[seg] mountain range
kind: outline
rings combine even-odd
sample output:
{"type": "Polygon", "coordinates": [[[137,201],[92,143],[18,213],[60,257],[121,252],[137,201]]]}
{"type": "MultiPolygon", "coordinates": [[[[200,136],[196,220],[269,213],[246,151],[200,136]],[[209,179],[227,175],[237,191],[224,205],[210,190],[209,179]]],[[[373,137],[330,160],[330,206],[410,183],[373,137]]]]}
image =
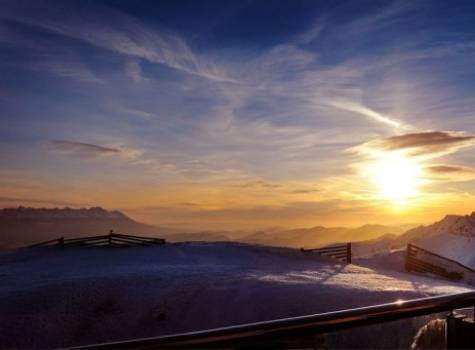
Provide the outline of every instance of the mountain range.
{"type": "Polygon", "coordinates": [[[317,247],[330,244],[350,241],[355,242],[366,242],[373,247],[403,247],[409,242],[418,242],[440,234],[453,234],[469,237],[475,237],[475,212],[470,215],[461,216],[457,215],[447,215],[444,219],[427,226],[404,225],[396,226],[374,225],[367,224],[357,228],[316,226],[311,228],[291,229],[271,229],[257,232],[227,231],[220,232],[212,231],[207,231],[184,233],[173,229],[146,224],[136,221],[119,211],[109,211],[99,207],[75,209],[69,208],[29,208],[21,207],[0,209],[0,248],[19,247],[62,236],[67,237],[77,237],[109,233],[111,229],[119,233],[156,236],[172,241],[237,241],[254,244],[293,247],[317,247]]]}
{"type": "Polygon", "coordinates": [[[408,230],[409,226],[392,227],[380,225],[367,225],[357,228],[348,228],[342,227],[330,228],[319,226],[308,228],[287,230],[283,229],[272,229],[257,232],[227,231],[220,232],[212,231],[205,231],[185,233],[168,228],[154,226],[138,222],[118,211],[109,211],[99,207],[75,209],[69,208],[31,208],[19,206],[21,207],[0,209],[0,229],[2,233],[0,237],[0,247],[4,248],[24,246],[34,243],[59,237],[78,237],[108,233],[111,229],[119,233],[156,236],[172,241],[237,241],[254,244],[293,247],[313,247],[340,242],[374,239],[384,234],[400,234],[408,230]]]}
{"type": "Polygon", "coordinates": [[[304,247],[308,248],[321,246],[336,243],[355,241],[364,241],[374,239],[384,235],[399,235],[414,227],[416,225],[387,226],[383,225],[374,225],[368,224],[357,228],[339,227],[328,227],[318,226],[311,228],[307,228],[287,230],[282,230],[271,232],[267,232],[263,231],[254,233],[241,238],[244,242],[259,244],[291,247],[298,248],[304,247]]]}
{"type": "Polygon", "coordinates": [[[108,211],[99,207],[75,209],[69,208],[58,209],[42,208],[29,208],[21,206],[17,208],[10,208],[0,209],[0,248],[18,247],[46,240],[54,239],[62,236],[67,237],[80,237],[94,235],[106,234],[112,229],[117,232],[135,234],[142,234],[154,236],[158,236],[171,231],[167,229],[138,222],[130,218],[118,211],[108,211]]]}

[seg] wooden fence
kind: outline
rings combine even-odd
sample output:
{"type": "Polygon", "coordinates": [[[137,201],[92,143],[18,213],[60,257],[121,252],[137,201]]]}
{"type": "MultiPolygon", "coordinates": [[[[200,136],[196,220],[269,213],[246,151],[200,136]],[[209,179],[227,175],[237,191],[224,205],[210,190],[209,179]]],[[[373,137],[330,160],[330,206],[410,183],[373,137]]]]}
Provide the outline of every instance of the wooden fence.
{"type": "Polygon", "coordinates": [[[475,284],[475,270],[458,262],[409,243],[407,247],[405,266],[406,270],[410,272],[429,273],[443,277],[452,280],[461,281],[472,284],[475,284]]]}
{"type": "Polygon", "coordinates": [[[107,235],[102,235],[78,238],[68,238],[60,237],[60,238],[31,245],[28,247],[57,246],[73,247],[76,246],[95,246],[118,247],[139,246],[162,245],[166,243],[165,239],[150,237],[138,236],[134,235],[118,234],[112,231],[107,235]]]}
{"type": "Polygon", "coordinates": [[[323,256],[327,256],[333,258],[343,261],[351,265],[352,260],[352,256],[351,243],[346,243],[344,244],[336,245],[319,248],[309,249],[301,248],[301,252],[306,252],[315,253],[323,256]]]}

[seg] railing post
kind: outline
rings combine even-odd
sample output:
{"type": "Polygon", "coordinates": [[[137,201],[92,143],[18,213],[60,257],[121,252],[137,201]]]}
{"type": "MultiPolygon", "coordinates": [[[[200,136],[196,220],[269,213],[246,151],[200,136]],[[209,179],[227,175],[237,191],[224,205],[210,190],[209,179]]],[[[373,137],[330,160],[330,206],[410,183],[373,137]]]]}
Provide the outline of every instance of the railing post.
{"type": "Polygon", "coordinates": [[[457,349],[464,348],[463,344],[465,339],[464,338],[465,335],[463,331],[464,327],[463,326],[463,320],[465,317],[464,315],[456,314],[452,311],[447,315],[446,320],[446,349],[457,349]]]}
{"type": "Polygon", "coordinates": [[[350,242],[348,243],[347,244],[347,263],[350,264],[352,263],[352,257],[351,242],[350,242]]]}

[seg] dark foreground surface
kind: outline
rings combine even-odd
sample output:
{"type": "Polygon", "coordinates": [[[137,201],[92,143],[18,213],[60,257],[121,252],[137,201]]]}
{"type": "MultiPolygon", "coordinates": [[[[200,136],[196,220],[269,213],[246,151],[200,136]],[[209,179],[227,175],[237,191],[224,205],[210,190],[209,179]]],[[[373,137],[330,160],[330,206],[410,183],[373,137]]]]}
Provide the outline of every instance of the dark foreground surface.
{"type": "MultiPolygon", "coordinates": [[[[162,246],[112,249],[92,247],[64,249],[52,247],[0,252],[0,275],[2,282],[0,289],[0,343],[3,348],[42,348],[61,347],[175,333],[363,306],[429,295],[452,293],[469,290],[462,285],[386,270],[379,271],[354,265],[344,265],[331,260],[303,254],[299,250],[219,243],[181,243],[162,246]]],[[[324,341],[331,347],[403,347],[408,346],[415,331],[426,320],[417,319],[355,329],[328,335],[324,341]]]]}

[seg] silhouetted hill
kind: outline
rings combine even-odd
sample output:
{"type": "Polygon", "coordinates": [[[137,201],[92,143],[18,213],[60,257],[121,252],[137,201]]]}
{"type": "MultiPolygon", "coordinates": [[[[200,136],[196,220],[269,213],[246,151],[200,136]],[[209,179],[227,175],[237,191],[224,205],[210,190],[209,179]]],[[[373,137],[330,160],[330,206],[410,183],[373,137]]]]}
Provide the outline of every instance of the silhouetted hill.
{"type": "Polygon", "coordinates": [[[130,218],[118,211],[108,211],[99,207],[75,209],[69,208],[33,208],[20,207],[16,208],[10,208],[0,209],[0,248],[9,248],[27,245],[45,240],[53,239],[61,236],[68,237],[79,237],[91,235],[106,234],[112,229],[116,232],[120,233],[135,234],[141,234],[153,236],[161,236],[171,231],[167,229],[138,222],[130,218]]]}
{"type": "Polygon", "coordinates": [[[311,228],[287,230],[271,232],[256,232],[241,239],[242,241],[251,243],[278,246],[295,247],[315,247],[335,243],[353,241],[351,242],[371,240],[387,234],[400,235],[415,225],[388,226],[380,225],[371,225],[367,224],[357,228],[335,227],[333,228],[318,226],[311,228]]]}

